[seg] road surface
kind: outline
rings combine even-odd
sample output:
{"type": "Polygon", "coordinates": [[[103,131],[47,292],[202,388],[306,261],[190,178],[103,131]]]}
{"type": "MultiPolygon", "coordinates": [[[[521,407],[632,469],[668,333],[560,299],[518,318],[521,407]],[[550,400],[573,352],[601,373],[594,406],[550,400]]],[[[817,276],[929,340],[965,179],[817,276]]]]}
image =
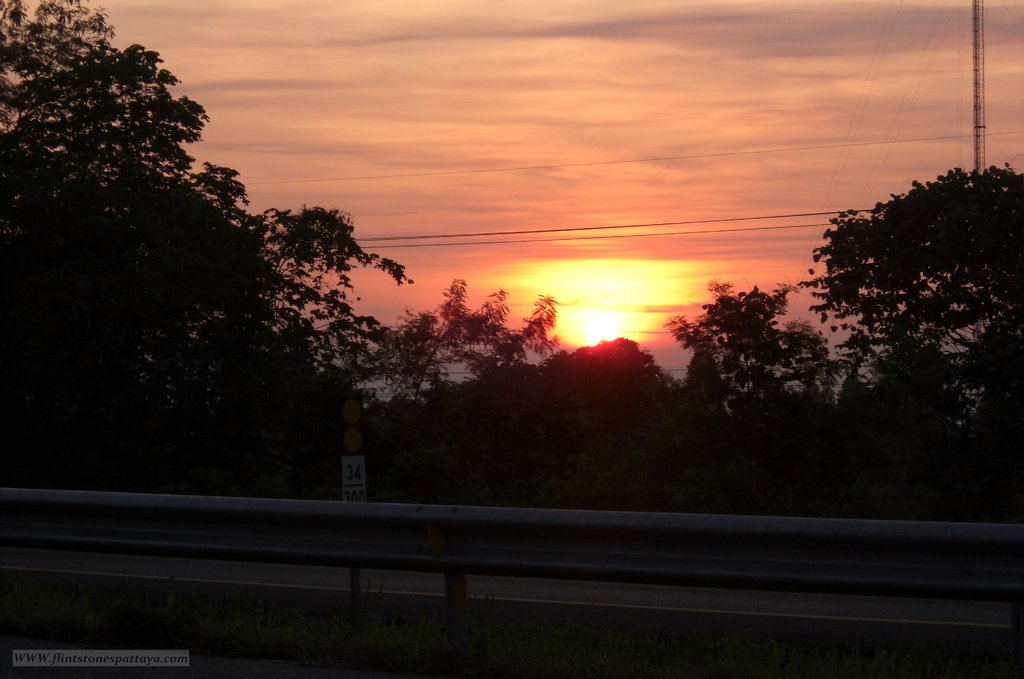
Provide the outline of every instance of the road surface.
{"type": "MultiPolygon", "coordinates": [[[[589,582],[469,576],[471,614],[502,620],[540,620],[622,626],[697,635],[741,635],[811,643],[873,645],[884,643],[930,643],[949,649],[989,652],[1011,648],[1010,605],[998,603],[744,591],[589,582]]],[[[0,581],[14,578],[53,582],[71,582],[109,590],[144,589],[158,594],[169,591],[218,596],[226,593],[305,608],[348,607],[350,594],[348,569],[193,560],[0,548],[0,581]]],[[[443,612],[443,576],[433,574],[362,570],[361,574],[365,607],[393,618],[424,611],[443,612]]]]}

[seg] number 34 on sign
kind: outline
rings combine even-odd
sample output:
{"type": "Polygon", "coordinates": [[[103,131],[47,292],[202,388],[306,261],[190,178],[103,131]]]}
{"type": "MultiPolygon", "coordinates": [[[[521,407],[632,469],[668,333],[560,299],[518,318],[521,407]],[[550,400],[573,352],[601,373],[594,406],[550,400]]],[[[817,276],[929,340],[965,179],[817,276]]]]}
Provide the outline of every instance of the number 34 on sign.
{"type": "Polygon", "coordinates": [[[346,455],[342,458],[342,500],[351,502],[366,502],[366,478],[365,455],[346,455]]]}

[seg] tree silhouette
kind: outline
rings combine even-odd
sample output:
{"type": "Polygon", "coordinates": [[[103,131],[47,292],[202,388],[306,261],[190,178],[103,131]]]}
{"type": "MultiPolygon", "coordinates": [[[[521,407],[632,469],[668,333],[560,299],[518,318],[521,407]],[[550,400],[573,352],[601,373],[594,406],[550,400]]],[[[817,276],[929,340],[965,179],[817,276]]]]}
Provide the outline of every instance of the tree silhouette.
{"type": "Polygon", "coordinates": [[[1024,249],[1024,176],[1007,169],[991,168],[981,173],[956,169],[928,184],[915,183],[908,193],[879,204],[866,215],[848,212],[832,220],[835,227],[825,232],[826,244],[815,250],[815,261],[825,264],[825,272],[804,283],[821,302],[812,307],[826,323],[831,316],[850,334],[840,346],[858,359],[899,363],[912,354],[926,353],[950,362],[960,389],[992,388],[1004,394],[1020,388],[1020,379],[1007,381],[1006,376],[1023,374],[1006,368],[1016,363],[1024,345],[1024,249]]]}
{"type": "Polygon", "coordinates": [[[1019,451],[1024,443],[1024,216],[1024,176],[1009,169],[990,168],[980,173],[955,169],[929,183],[914,182],[910,191],[878,205],[867,214],[851,212],[837,216],[814,257],[826,270],[804,284],[820,302],[811,309],[850,334],[840,347],[871,379],[876,403],[887,403],[890,429],[878,432],[880,437],[903,439],[889,450],[893,458],[907,461],[902,465],[919,490],[909,493],[923,498],[919,511],[942,517],[942,511],[976,519],[1021,515],[1019,451]],[[904,414],[892,422],[893,412],[904,414]]]}
{"type": "MultiPolygon", "coordinates": [[[[39,484],[147,488],[227,490],[303,469],[306,460],[323,454],[334,425],[318,416],[353,386],[364,352],[378,325],[351,308],[349,272],[353,266],[377,267],[400,283],[406,279],[400,265],[362,251],[352,238],[352,225],[343,213],[315,208],[250,214],[236,171],[208,164],[197,169],[185,146],[199,140],[207,117],[201,105],[170,91],[178,82],[155,53],[137,45],[115,49],[105,16],[74,0],[42,0],[29,18],[21,3],[4,3],[0,19],[0,315],[3,319],[0,404],[9,441],[19,455],[13,481],[39,484]]],[[[281,492],[281,481],[271,481],[272,492],[281,492]]]]}
{"type": "Polygon", "coordinates": [[[478,309],[471,310],[468,303],[468,287],[465,280],[455,279],[443,293],[444,301],[433,310],[419,312],[407,310],[397,325],[387,329],[378,349],[378,370],[399,397],[417,400],[425,389],[439,386],[453,370],[463,369],[477,375],[503,367],[525,364],[530,351],[543,356],[557,348],[558,340],[552,333],[557,316],[557,303],[553,298],[542,296],[535,303],[532,313],[519,328],[508,327],[510,310],[505,290],[501,290],[488,296],[478,309]]]}
{"type": "MultiPolygon", "coordinates": [[[[734,292],[733,284],[714,281],[708,285],[714,301],[702,306],[704,313],[692,320],[680,315],[669,320],[668,326],[674,338],[685,348],[694,352],[694,360],[705,363],[711,360],[727,387],[727,398],[734,401],[742,396],[762,397],[785,390],[788,386],[813,389],[831,381],[834,368],[828,357],[827,344],[823,336],[804,321],[792,320],[779,325],[788,307],[788,295],[795,289],[791,286],[780,286],[771,292],[763,292],[756,285],[748,292],[734,292]]],[[[704,366],[700,372],[707,373],[709,368],[704,366]]],[[[710,388],[708,394],[718,391],[710,388]]]]}

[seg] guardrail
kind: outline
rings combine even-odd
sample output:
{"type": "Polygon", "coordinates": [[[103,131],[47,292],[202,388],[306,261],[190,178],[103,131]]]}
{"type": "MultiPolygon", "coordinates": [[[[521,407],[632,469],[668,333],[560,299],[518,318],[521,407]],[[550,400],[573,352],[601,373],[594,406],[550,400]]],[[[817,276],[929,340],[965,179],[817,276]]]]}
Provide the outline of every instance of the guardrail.
{"type": "Polygon", "coordinates": [[[444,573],[449,643],[456,649],[465,643],[468,629],[466,575],[495,575],[679,585],[717,588],[897,596],[1005,602],[1012,605],[1014,653],[1021,660],[1024,589],[1024,525],[893,521],[411,505],[21,489],[0,489],[0,545],[51,549],[346,567],[354,569],[353,614],[357,613],[359,567],[444,573]]]}

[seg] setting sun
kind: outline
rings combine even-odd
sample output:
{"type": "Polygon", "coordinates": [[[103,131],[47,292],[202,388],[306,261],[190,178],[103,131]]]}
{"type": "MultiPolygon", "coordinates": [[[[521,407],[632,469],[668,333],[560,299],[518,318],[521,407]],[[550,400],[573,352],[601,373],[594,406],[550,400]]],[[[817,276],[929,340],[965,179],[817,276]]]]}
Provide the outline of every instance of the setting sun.
{"type": "Polygon", "coordinates": [[[592,346],[604,341],[611,341],[623,335],[622,324],[616,313],[602,310],[593,310],[585,313],[584,327],[586,345],[592,346]]]}
{"type": "Polygon", "coordinates": [[[703,291],[700,265],[680,260],[635,260],[596,258],[571,260],[548,260],[533,265],[527,270],[516,270],[509,278],[514,280],[516,288],[526,288],[532,292],[526,298],[538,294],[550,294],[558,300],[558,317],[556,331],[565,349],[572,349],[624,337],[645,345],[656,343],[664,337],[664,324],[669,316],[682,311],[692,301],[693,291],[703,291]]]}

